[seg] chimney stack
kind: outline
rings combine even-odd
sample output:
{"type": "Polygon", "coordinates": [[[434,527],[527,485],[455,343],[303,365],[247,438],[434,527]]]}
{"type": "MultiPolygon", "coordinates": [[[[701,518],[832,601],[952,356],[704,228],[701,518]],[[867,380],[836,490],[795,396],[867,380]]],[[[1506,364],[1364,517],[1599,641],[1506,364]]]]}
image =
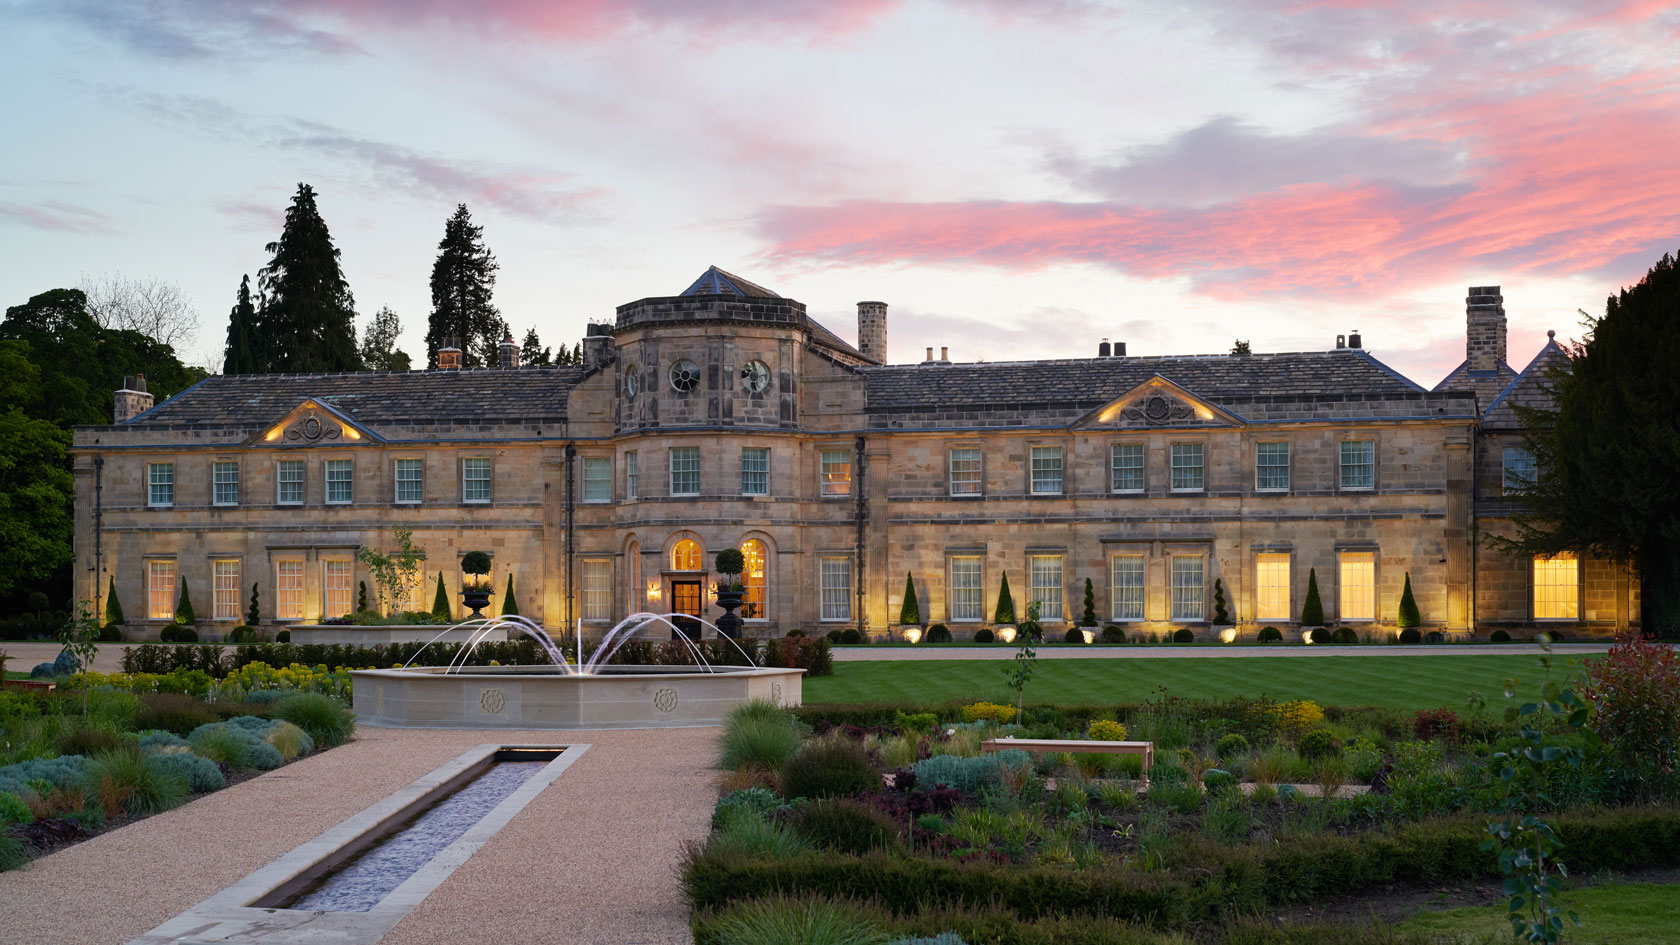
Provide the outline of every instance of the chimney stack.
{"type": "Polygon", "coordinates": [[[1122,342],[1115,342],[1112,347],[1112,357],[1125,357],[1127,353],[1126,347],[1126,343],[1122,342]]]}
{"type": "Polygon", "coordinates": [[[1111,356],[1111,346],[1108,338],[1103,338],[1099,345],[1098,358],[1106,358],[1111,356]]]}
{"type": "Polygon", "coordinates": [[[1354,349],[1358,349],[1362,348],[1362,340],[1361,335],[1357,329],[1351,332],[1348,336],[1348,347],[1354,349]]]}
{"type": "Polygon", "coordinates": [[[147,384],[143,373],[132,377],[124,376],[123,387],[114,393],[113,410],[114,422],[118,424],[125,423],[154,406],[154,397],[147,390],[147,384]]]}
{"type": "Polygon", "coordinates": [[[925,356],[924,363],[931,363],[933,360],[933,350],[931,346],[927,346],[925,350],[925,356]]]}
{"type": "Polygon", "coordinates": [[[948,346],[941,346],[940,362],[949,363],[948,346]]]}
{"type": "Polygon", "coordinates": [[[1500,286],[1469,287],[1466,302],[1467,333],[1466,338],[1466,367],[1472,373],[1482,372],[1497,373],[1505,366],[1507,359],[1507,325],[1500,286]]]}
{"type": "Polygon", "coordinates": [[[511,335],[511,330],[505,330],[503,338],[499,346],[499,366],[504,369],[515,369],[519,368],[519,347],[515,344],[511,335]]]}
{"type": "Polygon", "coordinates": [[[457,339],[445,337],[437,351],[437,357],[436,370],[460,370],[462,366],[462,352],[457,339]]]}
{"type": "Polygon", "coordinates": [[[586,334],[582,343],[583,367],[587,370],[603,366],[614,359],[615,343],[612,336],[613,326],[606,323],[592,322],[586,326],[586,334]]]}
{"type": "MultiPolygon", "coordinates": [[[[878,363],[885,364],[887,360],[887,304],[879,301],[861,301],[857,303],[858,313],[858,349],[860,353],[878,363]]],[[[931,347],[928,354],[931,361],[931,347]]]]}

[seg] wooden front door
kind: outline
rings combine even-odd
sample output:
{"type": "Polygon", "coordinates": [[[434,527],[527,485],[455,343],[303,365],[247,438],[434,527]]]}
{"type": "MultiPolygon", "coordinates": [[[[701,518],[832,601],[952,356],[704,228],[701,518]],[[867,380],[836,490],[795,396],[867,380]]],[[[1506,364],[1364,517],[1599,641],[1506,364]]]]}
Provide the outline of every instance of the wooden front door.
{"type": "MultiPolygon", "coordinates": [[[[672,582],[672,612],[688,616],[673,618],[673,622],[691,639],[699,639],[701,635],[701,625],[698,620],[702,613],[703,601],[702,582],[697,580],[688,581],[678,580],[672,582]]],[[[673,639],[678,638],[673,630],[673,639]]]]}

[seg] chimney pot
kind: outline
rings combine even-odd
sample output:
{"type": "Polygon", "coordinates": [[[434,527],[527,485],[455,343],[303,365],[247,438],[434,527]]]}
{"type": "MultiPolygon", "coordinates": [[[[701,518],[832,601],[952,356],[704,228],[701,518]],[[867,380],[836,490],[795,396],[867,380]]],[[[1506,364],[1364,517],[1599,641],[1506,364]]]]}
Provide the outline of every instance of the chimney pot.
{"type": "Polygon", "coordinates": [[[1348,336],[1348,347],[1356,349],[1362,348],[1362,337],[1357,329],[1351,332],[1348,336]]]}
{"type": "Polygon", "coordinates": [[[940,360],[943,362],[949,362],[948,346],[941,346],[940,352],[940,360]]]}
{"type": "Polygon", "coordinates": [[[927,346],[925,350],[925,362],[933,362],[933,350],[931,346],[927,346]]]}
{"type": "Polygon", "coordinates": [[[1127,353],[1126,347],[1126,343],[1122,342],[1117,342],[1113,344],[1112,353],[1114,357],[1125,357],[1127,353]]]}
{"type": "Polygon", "coordinates": [[[1337,334],[1335,340],[1335,347],[1338,351],[1346,348],[1346,340],[1345,336],[1341,334],[1337,334]]]}
{"type": "Polygon", "coordinates": [[[1099,344],[1098,357],[1103,358],[1111,357],[1111,346],[1108,338],[1103,338],[1099,344]]]}

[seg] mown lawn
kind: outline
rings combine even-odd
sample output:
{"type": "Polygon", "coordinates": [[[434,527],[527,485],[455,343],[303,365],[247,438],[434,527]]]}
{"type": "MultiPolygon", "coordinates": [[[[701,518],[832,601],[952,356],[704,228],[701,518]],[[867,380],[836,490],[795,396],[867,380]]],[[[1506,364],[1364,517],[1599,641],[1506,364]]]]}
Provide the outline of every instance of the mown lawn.
{"type": "MultiPolygon", "coordinates": [[[[1025,693],[1027,704],[1077,704],[1133,702],[1153,697],[1162,686],[1172,695],[1192,698],[1267,697],[1280,700],[1306,698],[1328,705],[1366,705],[1411,709],[1447,706],[1462,710],[1472,690],[1483,694],[1491,708],[1498,709],[1505,679],[1517,677],[1521,694],[1536,695],[1545,676],[1538,655],[1384,656],[1296,658],[1072,659],[1037,661],[1025,693]]],[[[1003,681],[1007,661],[952,660],[836,662],[833,676],[804,680],[804,703],[902,702],[920,704],[988,700],[1013,704],[1014,694],[1003,681]]],[[[1554,679],[1570,675],[1581,657],[1552,656],[1554,679]]]]}
{"type": "MultiPolygon", "coordinates": [[[[1680,886],[1641,883],[1624,885],[1604,884],[1565,893],[1562,901],[1582,919],[1582,927],[1566,926],[1564,941],[1600,945],[1655,945],[1659,943],[1680,943],[1680,886]]],[[[1401,931],[1509,941],[1511,929],[1503,906],[1456,909],[1423,914],[1399,925],[1401,931]]]]}

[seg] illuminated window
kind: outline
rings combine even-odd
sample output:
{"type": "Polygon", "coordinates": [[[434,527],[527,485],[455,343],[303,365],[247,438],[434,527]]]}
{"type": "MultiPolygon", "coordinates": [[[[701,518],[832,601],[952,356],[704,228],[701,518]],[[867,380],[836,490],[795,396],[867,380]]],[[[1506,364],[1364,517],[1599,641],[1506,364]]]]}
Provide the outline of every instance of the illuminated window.
{"type": "Polygon", "coordinates": [[[423,460],[414,458],[395,459],[395,502],[405,504],[419,504],[423,497],[423,460]]]}
{"type": "Polygon", "coordinates": [[[741,452],[741,490],[743,495],[767,495],[769,491],[768,484],[769,478],[770,448],[743,448],[741,452]]]}
{"type": "Polygon", "coordinates": [[[425,602],[426,578],[423,568],[417,567],[407,575],[396,591],[396,599],[392,604],[397,612],[415,612],[429,609],[429,603],[425,602]]]}
{"type": "Polygon", "coordinates": [[[1578,620],[1578,562],[1575,554],[1564,552],[1550,557],[1536,556],[1533,561],[1534,615],[1535,620],[1578,620]]]}
{"type": "Polygon", "coordinates": [[[213,504],[219,506],[236,506],[239,501],[239,485],[238,462],[220,461],[212,464],[213,484],[213,504]]]}
{"type": "Polygon", "coordinates": [[[1291,619],[1290,566],[1290,555],[1286,553],[1263,553],[1256,556],[1256,567],[1257,619],[1263,621],[1287,621],[1291,619]]]}
{"type": "Polygon", "coordinates": [[[821,468],[821,494],[826,497],[846,496],[851,494],[851,455],[850,451],[822,451],[820,456],[821,468]]]}
{"type": "Polygon", "coordinates": [[[1521,491],[1532,485],[1535,479],[1535,464],[1533,454],[1526,449],[1514,447],[1503,448],[1502,462],[1503,470],[1503,491],[1507,494],[1521,491]]]}
{"type": "Polygon", "coordinates": [[[671,569],[679,571],[696,571],[702,569],[701,556],[701,548],[697,542],[687,539],[679,540],[673,547],[671,555],[671,569]]]}
{"type": "Polygon", "coordinates": [[[740,550],[743,557],[743,572],[741,576],[744,586],[742,616],[747,619],[767,619],[767,552],[763,543],[753,538],[741,543],[740,550]]]}
{"type": "Polygon", "coordinates": [[[1171,557],[1171,619],[1179,621],[1199,621],[1204,619],[1205,607],[1205,559],[1199,555],[1176,555],[1171,557]]]}
{"type": "Polygon", "coordinates": [[[283,620],[297,620],[303,618],[304,570],[304,562],[296,558],[276,561],[276,618],[283,620]]]}
{"type": "Polygon", "coordinates": [[[644,590],[642,586],[642,564],[639,543],[632,542],[626,550],[627,568],[629,573],[628,586],[627,613],[644,612],[644,590]]]}
{"type": "Polygon", "coordinates": [[[1370,440],[1355,440],[1340,442],[1340,487],[1345,490],[1357,490],[1370,489],[1374,486],[1375,454],[1375,442],[1370,440]]]}
{"type": "Polygon", "coordinates": [[[1130,443],[1114,445],[1111,451],[1111,491],[1119,493],[1143,492],[1145,488],[1144,449],[1143,444],[1130,443]]]}
{"type": "Polygon", "coordinates": [[[698,495],[700,491],[700,460],[698,447],[682,447],[670,449],[670,494],[674,496],[687,496],[698,495]]]}
{"type": "Polygon", "coordinates": [[[625,499],[634,500],[639,497],[639,466],[638,455],[636,451],[627,451],[625,455],[625,499]]]}
{"type": "Polygon", "coordinates": [[[1034,555],[1029,557],[1030,583],[1030,599],[1039,602],[1039,620],[1046,622],[1059,622],[1063,620],[1063,558],[1059,555],[1034,555]]]}
{"type": "Polygon", "coordinates": [[[852,614],[852,563],[849,557],[824,557],[819,560],[820,619],[824,621],[849,621],[852,614]]]}
{"type": "Polygon", "coordinates": [[[610,502],[612,497],[612,461],[610,457],[583,457],[583,501],[587,503],[601,503],[610,502]]]}
{"type": "Polygon", "coordinates": [[[1128,554],[1111,556],[1111,617],[1117,621],[1140,621],[1144,619],[1145,596],[1145,559],[1143,555],[1128,554]]]}
{"type": "Polygon", "coordinates": [[[1177,443],[1171,445],[1171,490],[1175,492],[1200,491],[1204,489],[1204,468],[1203,445],[1199,443],[1177,443]]]}
{"type": "Polygon", "coordinates": [[[491,460],[487,457],[464,458],[461,462],[462,497],[464,503],[489,503],[491,499],[491,460]]]}
{"type": "Polygon", "coordinates": [[[353,472],[352,461],[347,459],[338,459],[325,461],[325,501],[329,504],[347,504],[352,501],[353,487],[353,472]]]}
{"type": "Polygon", "coordinates": [[[1264,442],[1256,444],[1256,489],[1261,490],[1279,491],[1288,490],[1290,486],[1289,443],[1284,442],[1264,442]]]}
{"type": "Polygon", "coordinates": [[[606,621],[611,619],[611,592],[612,564],[609,558],[584,558],[582,562],[582,619],[589,621],[606,621]]]}
{"type": "Polygon", "coordinates": [[[240,563],[236,558],[227,560],[215,560],[212,565],[213,573],[213,619],[220,621],[237,620],[241,617],[241,594],[240,563]]]}
{"type": "Polygon", "coordinates": [[[1035,494],[1060,494],[1063,490],[1063,462],[1061,446],[1031,447],[1031,491],[1035,494]]]}
{"type": "Polygon", "coordinates": [[[301,505],[304,500],[304,477],[305,473],[304,462],[300,460],[282,460],[277,462],[276,473],[276,502],[280,505],[301,505]]]}
{"type": "Polygon", "coordinates": [[[324,559],[323,563],[323,593],[324,601],[323,614],[327,617],[341,617],[349,614],[354,610],[353,601],[353,562],[349,559],[324,559]]]}
{"type": "Polygon", "coordinates": [[[1339,618],[1344,621],[1370,621],[1375,619],[1375,599],[1374,552],[1342,552],[1339,557],[1339,618]]]}
{"type": "Polygon", "coordinates": [[[958,448],[950,450],[949,465],[950,493],[954,495],[979,495],[982,491],[982,459],[981,450],[977,448],[958,448]]]}
{"type": "Polygon", "coordinates": [[[172,507],[174,498],[174,479],[172,463],[154,463],[148,465],[148,505],[152,507],[172,507]]]}
{"type": "Polygon", "coordinates": [[[146,561],[147,584],[148,618],[156,620],[167,620],[173,618],[175,610],[176,567],[174,559],[154,559],[146,561]]]}
{"type": "Polygon", "coordinates": [[[983,558],[976,556],[951,557],[948,562],[950,597],[950,619],[954,622],[978,622],[984,620],[983,567],[983,558]]]}

